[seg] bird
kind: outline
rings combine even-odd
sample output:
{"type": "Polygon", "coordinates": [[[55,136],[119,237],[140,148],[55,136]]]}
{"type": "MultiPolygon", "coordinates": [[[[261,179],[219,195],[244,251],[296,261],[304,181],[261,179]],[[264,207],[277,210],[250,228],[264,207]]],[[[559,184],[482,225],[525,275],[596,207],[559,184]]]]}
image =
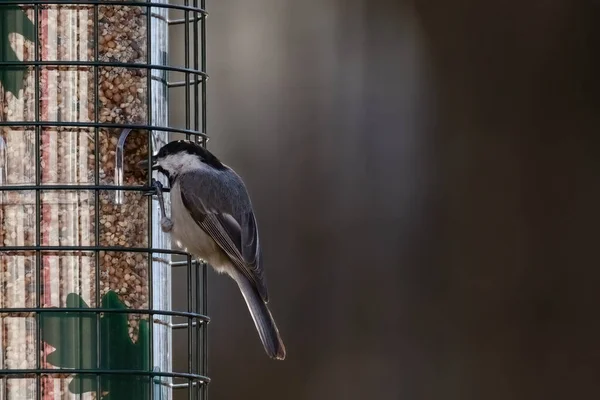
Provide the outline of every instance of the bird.
{"type": "MultiPolygon", "coordinates": [[[[164,144],[151,159],[151,169],[166,176],[170,185],[171,217],[167,216],[164,205],[163,186],[158,180],[152,179],[153,192],[158,197],[161,214],[161,229],[171,234],[177,244],[187,252],[211,265],[218,273],[228,275],[236,282],[248,308],[265,351],[270,358],[283,361],[286,356],[286,349],[272,314],[268,306],[269,298],[256,217],[248,191],[243,181],[235,171],[223,163],[204,147],[190,140],[178,140],[164,144]]],[[[145,160],[138,164],[143,170],[148,168],[149,162],[145,160]]]]}

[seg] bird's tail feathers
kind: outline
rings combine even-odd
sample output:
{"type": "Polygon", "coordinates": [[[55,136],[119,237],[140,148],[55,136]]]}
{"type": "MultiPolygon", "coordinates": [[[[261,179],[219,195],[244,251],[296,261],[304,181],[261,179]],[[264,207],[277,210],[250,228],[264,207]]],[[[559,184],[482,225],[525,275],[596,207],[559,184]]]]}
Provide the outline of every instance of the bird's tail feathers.
{"type": "Polygon", "coordinates": [[[266,352],[271,358],[279,360],[284,360],[286,355],[286,350],[273,317],[266,303],[263,301],[258,292],[245,277],[240,274],[234,277],[238,285],[246,303],[266,352]]]}

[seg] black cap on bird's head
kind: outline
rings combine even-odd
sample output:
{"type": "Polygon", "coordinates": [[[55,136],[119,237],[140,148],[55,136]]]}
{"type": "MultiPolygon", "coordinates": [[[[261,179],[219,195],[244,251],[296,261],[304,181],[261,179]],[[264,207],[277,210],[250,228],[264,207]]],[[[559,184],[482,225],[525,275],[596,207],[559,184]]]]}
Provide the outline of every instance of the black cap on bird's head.
{"type": "MultiPolygon", "coordinates": [[[[202,162],[216,169],[225,169],[226,167],[221,163],[219,159],[206,149],[197,143],[187,140],[180,140],[176,141],[170,142],[160,148],[157,154],[151,157],[152,165],[152,170],[156,170],[169,174],[161,167],[160,162],[168,157],[174,156],[172,157],[191,155],[196,156],[202,162]]],[[[148,164],[147,160],[144,160],[138,164],[140,168],[147,170],[148,164]]]]}

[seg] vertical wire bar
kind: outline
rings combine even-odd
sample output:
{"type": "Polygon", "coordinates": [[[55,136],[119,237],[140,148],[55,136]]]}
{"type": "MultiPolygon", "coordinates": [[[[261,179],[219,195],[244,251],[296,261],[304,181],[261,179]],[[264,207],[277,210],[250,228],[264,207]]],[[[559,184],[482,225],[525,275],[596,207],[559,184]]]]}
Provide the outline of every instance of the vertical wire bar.
{"type": "MultiPolygon", "coordinates": [[[[99,93],[99,5],[94,5],[94,64],[94,100],[95,104],[94,109],[94,123],[99,124],[99,110],[100,106],[99,93]]],[[[95,246],[99,246],[100,242],[100,218],[99,214],[100,210],[100,202],[99,189],[96,188],[94,192],[94,208],[95,246]]],[[[94,182],[96,186],[100,184],[100,169],[99,132],[99,126],[94,127],[94,142],[95,161],[94,182]]],[[[101,277],[100,270],[100,263],[99,250],[94,250],[95,264],[95,300],[96,308],[100,308],[100,281],[101,277]]],[[[96,325],[96,368],[99,370],[102,364],[101,344],[100,313],[95,313],[96,325]]],[[[102,380],[99,374],[96,374],[96,399],[101,399],[101,386],[102,380]]]]}
{"type": "MultiPolygon", "coordinates": [[[[203,15],[197,12],[193,12],[193,36],[194,40],[193,53],[193,67],[195,71],[199,71],[200,65],[198,47],[202,45],[199,35],[199,22],[198,17],[203,15]]],[[[201,327],[200,320],[196,319],[194,328],[195,332],[195,358],[196,372],[201,374],[202,351],[200,331],[201,327]]],[[[194,75],[192,79],[194,83],[194,129],[197,133],[200,128],[199,114],[200,100],[198,76],[194,75]]],[[[200,263],[196,262],[194,273],[196,278],[195,289],[195,296],[196,302],[194,312],[199,313],[201,309],[200,285],[200,263]]],[[[199,400],[202,389],[200,382],[196,382],[196,384],[193,388],[195,398],[199,400]]],[[[194,8],[198,8],[199,0],[193,0],[193,4],[194,8]]],[[[197,135],[194,141],[198,143],[197,135]]]]}
{"type": "MultiPolygon", "coordinates": [[[[190,23],[189,19],[190,15],[187,9],[184,12],[184,65],[187,71],[190,66],[190,23]]],[[[190,75],[188,71],[185,74],[185,127],[188,131],[191,125],[190,120],[191,115],[190,110],[191,103],[190,86],[190,75]]],[[[192,270],[191,255],[187,256],[187,302],[188,312],[192,313],[193,305],[193,289],[192,270]]],[[[193,357],[193,318],[188,318],[188,323],[187,332],[188,336],[187,340],[188,344],[188,373],[194,373],[193,357]]],[[[188,379],[188,399],[193,400],[193,379],[188,379]]],[[[184,5],[189,7],[189,0],[184,0],[184,5]]],[[[190,140],[190,135],[186,135],[186,139],[190,140]]]]}
{"type": "MultiPolygon", "coordinates": [[[[203,347],[201,344],[201,333],[204,325],[201,320],[197,319],[195,321],[195,334],[196,338],[195,342],[196,348],[196,359],[197,371],[200,375],[204,373],[200,371],[200,364],[203,360],[202,356],[203,347]]],[[[200,291],[201,285],[201,278],[200,271],[201,265],[197,261],[195,271],[196,281],[195,288],[196,298],[195,313],[200,313],[202,305],[202,299],[200,291]]],[[[203,388],[200,382],[196,382],[195,391],[195,397],[198,399],[203,388]]]]}
{"type": "MultiPolygon", "coordinates": [[[[200,373],[201,352],[200,335],[199,337],[200,327],[200,320],[194,319],[194,324],[190,325],[190,330],[194,329],[194,346],[193,357],[195,372],[200,373]]],[[[193,22],[193,67],[196,72],[199,68],[199,57],[198,46],[200,45],[199,40],[198,18],[199,14],[196,12],[192,12],[193,22]]],[[[191,76],[193,83],[193,93],[194,97],[193,110],[193,128],[197,133],[199,129],[199,90],[198,75],[191,76]]],[[[195,278],[194,293],[195,299],[194,312],[197,313],[200,311],[199,304],[200,295],[199,272],[199,264],[197,261],[193,272],[195,278]]],[[[194,399],[199,399],[201,388],[200,382],[192,382],[196,384],[190,387],[190,391],[193,391],[194,399]]],[[[198,0],[193,0],[193,7],[198,8],[198,0]]],[[[197,135],[193,142],[198,142],[197,135]]],[[[189,79],[186,83],[190,84],[189,79]]],[[[186,48],[187,52],[190,49],[186,48]]]]}
{"type": "MultiPolygon", "coordinates": [[[[203,333],[202,338],[203,342],[202,344],[203,350],[203,375],[208,377],[208,342],[207,338],[208,328],[208,322],[204,321],[202,325],[203,333]]],[[[206,263],[202,263],[203,280],[202,285],[203,285],[202,296],[203,297],[202,312],[203,315],[208,315],[207,297],[207,275],[208,267],[206,263]]],[[[202,385],[203,391],[203,400],[206,400],[208,397],[208,386],[206,383],[202,385]]]]}
{"type": "MultiPolygon", "coordinates": [[[[40,66],[36,64],[34,68],[35,74],[34,97],[35,127],[36,149],[36,175],[35,180],[37,188],[36,189],[36,246],[38,246],[38,250],[36,250],[36,308],[37,306],[36,318],[36,399],[41,400],[41,373],[40,375],[41,363],[42,342],[41,333],[41,317],[40,313],[41,307],[41,282],[42,276],[41,269],[42,265],[41,260],[41,252],[39,248],[41,244],[41,195],[39,187],[41,183],[41,152],[40,117],[40,66]]],[[[39,4],[34,4],[34,47],[35,61],[40,62],[39,37],[39,4]]]]}
{"type": "MultiPolygon", "coordinates": [[[[187,255],[187,308],[188,312],[192,313],[192,296],[193,292],[192,269],[191,255],[187,255]]],[[[188,317],[188,325],[187,329],[188,339],[187,337],[188,345],[188,373],[193,373],[192,347],[192,332],[193,318],[188,317]]],[[[189,383],[188,390],[188,396],[189,400],[193,400],[193,380],[189,378],[188,383],[189,383]]]]}
{"type": "MultiPolygon", "coordinates": [[[[195,319],[192,319],[192,324],[189,325],[189,331],[191,335],[192,339],[191,343],[192,347],[189,350],[189,356],[192,361],[193,373],[199,373],[198,369],[199,365],[198,364],[197,351],[198,345],[197,338],[195,333],[196,329],[195,325],[196,321],[195,319]]],[[[192,269],[191,273],[193,281],[191,284],[192,290],[192,308],[193,312],[196,312],[196,306],[198,294],[198,288],[196,284],[197,280],[197,271],[193,262],[192,264],[192,269]]],[[[193,381],[191,387],[190,385],[190,390],[192,394],[193,399],[197,400],[197,386],[193,385],[197,382],[193,381]]]]}
{"type": "MultiPolygon", "coordinates": [[[[207,141],[207,95],[206,84],[208,79],[206,74],[207,70],[206,37],[206,23],[207,15],[203,14],[201,20],[201,33],[202,37],[201,44],[201,69],[205,74],[202,78],[202,133],[204,133],[202,140],[203,145],[206,147],[207,141]]],[[[201,8],[206,11],[206,0],[201,0],[201,8]]]]}
{"type": "MultiPolygon", "coordinates": [[[[203,146],[206,147],[207,121],[207,96],[206,85],[207,81],[206,74],[207,70],[206,43],[206,14],[203,14],[201,20],[201,70],[205,74],[202,79],[202,90],[201,94],[202,108],[202,120],[201,124],[203,136],[202,141],[203,146]]],[[[207,333],[208,327],[206,321],[202,325],[203,332],[202,339],[203,356],[202,361],[202,373],[204,376],[208,376],[208,348],[207,333]]],[[[208,315],[207,296],[207,264],[203,262],[202,265],[203,276],[202,283],[202,293],[203,301],[202,308],[202,315],[208,315]]],[[[202,385],[203,400],[208,399],[208,387],[207,383],[202,385]]],[[[206,11],[206,0],[201,0],[201,8],[206,11]]]]}
{"type": "MultiPolygon", "coordinates": [[[[205,74],[202,78],[201,104],[202,119],[201,124],[203,136],[202,141],[203,146],[206,147],[207,143],[207,94],[206,85],[207,81],[206,74],[207,70],[206,43],[206,14],[201,15],[201,71],[205,74]]],[[[206,321],[202,325],[203,332],[202,339],[202,374],[208,377],[208,350],[207,331],[208,327],[206,321]]],[[[203,277],[202,282],[202,315],[208,315],[207,300],[207,264],[203,261],[202,266],[203,277]]],[[[203,400],[208,399],[208,385],[203,383],[202,388],[203,400]]],[[[206,0],[201,0],[201,8],[206,11],[206,0]]]]}
{"type": "MultiPolygon", "coordinates": [[[[152,7],[148,4],[146,6],[146,25],[147,47],[146,52],[147,72],[147,123],[150,127],[153,123],[152,112],[152,70],[150,66],[152,63],[152,37],[151,20],[152,7]]],[[[149,250],[148,254],[148,308],[151,312],[148,316],[149,340],[149,367],[150,371],[154,371],[154,340],[153,336],[154,320],[152,312],[154,310],[153,295],[153,254],[149,250]]],[[[153,196],[148,196],[148,235],[147,244],[149,249],[153,247],[153,220],[152,216],[153,196]]],[[[151,128],[147,133],[149,165],[151,163],[153,130],[151,128]]],[[[154,388],[153,384],[154,378],[154,373],[149,377],[148,386],[150,400],[154,399],[154,388]]],[[[151,165],[148,170],[148,184],[150,187],[152,171],[151,165]]],[[[147,0],[150,4],[152,0],[147,0]]]]}
{"type": "MultiPolygon", "coordinates": [[[[184,36],[184,65],[187,71],[190,66],[190,56],[189,52],[190,42],[189,10],[186,9],[184,12],[184,18],[185,22],[184,25],[185,29],[184,36]]],[[[188,131],[191,125],[190,122],[190,105],[191,101],[190,88],[190,73],[185,71],[185,105],[186,103],[185,112],[185,126],[188,131]]],[[[185,0],[184,3],[186,7],[189,7],[189,0],[185,0]]],[[[186,139],[189,140],[190,139],[190,135],[186,133],[186,139]]]]}
{"type": "MultiPolygon", "coordinates": [[[[194,39],[193,54],[193,67],[196,72],[200,69],[199,56],[198,48],[201,43],[199,43],[199,30],[198,23],[199,25],[198,17],[202,15],[197,12],[193,12],[193,35],[194,39]]],[[[200,83],[198,81],[200,76],[195,76],[191,79],[193,79],[194,91],[194,129],[196,132],[199,131],[200,126],[199,117],[199,113],[198,111],[200,106],[199,87],[200,83]]],[[[194,8],[198,8],[198,0],[193,0],[193,4],[194,8]]],[[[194,141],[198,142],[197,136],[194,141]]]]}

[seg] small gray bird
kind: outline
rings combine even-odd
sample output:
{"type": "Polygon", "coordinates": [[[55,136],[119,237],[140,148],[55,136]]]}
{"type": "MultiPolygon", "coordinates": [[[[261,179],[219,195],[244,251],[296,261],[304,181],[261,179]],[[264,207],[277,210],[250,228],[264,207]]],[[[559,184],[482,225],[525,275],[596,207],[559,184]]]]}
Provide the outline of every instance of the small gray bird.
{"type": "MultiPolygon", "coordinates": [[[[275,322],[267,306],[268,296],[257,225],[250,198],[242,179],[229,167],[220,162],[218,158],[201,146],[193,142],[180,140],[168,143],[159,150],[156,156],[152,156],[152,169],[162,173],[169,179],[171,199],[171,218],[168,218],[165,211],[161,184],[157,181],[153,181],[158,197],[162,215],[161,224],[163,231],[169,232],[181,248],[207,262],[219,273],[225,273],[235,280],[246,302],[266,352],[273,359],[283,360],[287,353],[275,322]]],[[[144,161],[139,164],[143,169],[149,165],[144,161]]]]}

